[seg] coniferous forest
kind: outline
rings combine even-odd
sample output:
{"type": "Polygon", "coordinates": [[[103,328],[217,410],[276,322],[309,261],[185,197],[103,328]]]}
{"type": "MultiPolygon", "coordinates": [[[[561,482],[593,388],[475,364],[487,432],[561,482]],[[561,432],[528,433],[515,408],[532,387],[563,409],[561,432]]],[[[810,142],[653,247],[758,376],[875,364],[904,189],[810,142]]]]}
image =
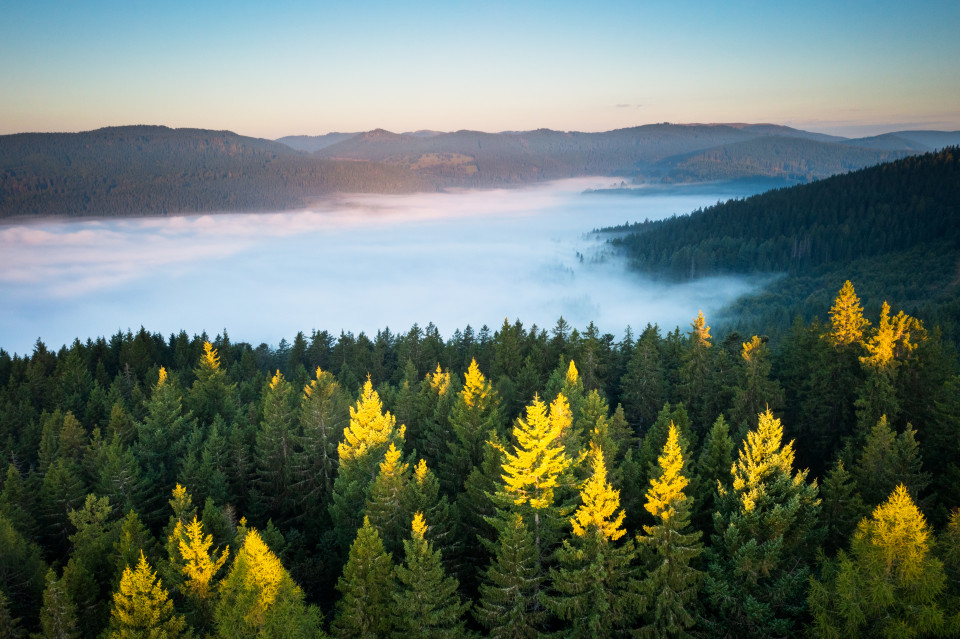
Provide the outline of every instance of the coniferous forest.
{"type": "Polygon", "coordinates": [[[0,352],[0,636],[19,637],[539,637],[795,637],[920,637],[960,635],[960,380],[956,353],[935,327],[880,300],[861,300],[847,281],[818,321],[797,320],[782,339],[712,330],[702,312],[684,328],[647,327],[618,337],[558,321],[550,330],[507,320],[497,330],[465,328],[444,339],[433,324],[401,334],[302,333],[275,348],[231,342],[228,335],[122,333],[50,351],[40,340],[27,357],[0,352]]]}

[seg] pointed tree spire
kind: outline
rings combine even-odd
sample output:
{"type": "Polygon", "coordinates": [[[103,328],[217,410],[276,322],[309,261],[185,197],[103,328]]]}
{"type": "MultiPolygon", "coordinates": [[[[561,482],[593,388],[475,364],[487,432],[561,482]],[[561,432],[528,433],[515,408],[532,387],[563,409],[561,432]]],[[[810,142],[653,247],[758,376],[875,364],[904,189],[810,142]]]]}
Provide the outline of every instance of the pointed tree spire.
{"type": "Polygon", "coordinates": [[[179,637],[183,634],[186,624],[183,617],[174,613],[173,604],[155,572],[150,566],[141,551],[139,562],[134,570],[129,567],[124,569],[118,589],[113,595],[113,607],[111,611],[111,638],[121,639],[146,637],[169,638],[179,637]]]}
{"type": "Polygon", "coordinates": [[[348,560],[336,586],[341,595],[336,604],[336,614],[331,629],[332,636],[340,638],[364,638],[374,639],[388,636],[392,630],[391,599],[395,584],[390,554],[386,553],[377,531],[366,517],[350,549],[348,560]]]}
{"type": "Polygon", "coordinates": [[[830,330],[827,335],[831,343],[837,347],[845,346],[862,341],[864,329],[869,325],[869,321],[863,316],[863,311],[859,299],[856,295],[852,284],[848,279],[840,290],[829,313],[830,323],[830,330]]]}
{"type": "Polygon", "coordinates": [[[647,570],[640,589],[642,596],[645,622],[640,631],[641,636],[660,637],[686,637],[695,622],[694,610],[703,574],[690,564],[702,553],[701,531],[690,531],[691,498],[685,492],[690,483],[684,468],[683,443],[677,428],[671,423],[667,439],[650,483],[645,508],[658,522],[654,526],[644,525],[645,536],[639,537],[647,570]]]}

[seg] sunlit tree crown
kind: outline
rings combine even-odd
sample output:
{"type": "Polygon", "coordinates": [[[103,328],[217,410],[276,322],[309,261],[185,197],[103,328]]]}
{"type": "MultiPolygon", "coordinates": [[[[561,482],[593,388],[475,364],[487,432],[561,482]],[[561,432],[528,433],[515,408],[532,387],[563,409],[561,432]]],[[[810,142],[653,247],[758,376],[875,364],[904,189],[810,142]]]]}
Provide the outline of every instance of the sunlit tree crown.
{"type": "Polygon", "coordinates": [[[414,515],[412,522],[412,537],[415,539],[423,540],[427,529],[427,525],[424,519],[423,512],[417,511],[414,515]]]}
{"type": "Polygon", "coordinates": [[[829,313],[831,324],[829,338],[835,346],[843,346],[862,340],[864,329],[869,325],[869,321],[863,316],[863,311],[859,299],[856,295],[852,284],[848,279],[839,292],[829,313]]]}
{"type": "MultiPolygon", "coordinates": [[[[779,419],[774,418],[771,411],[768,409],[759,415],[758,428],[748,433],[738,459],[733,465],[731,472],[733,476],[733,488],[739,493],[746,511],[752,510],[758,497],[762,495],[767,479],[777,471],[790,475],[793,469],[794,453],[792,442],[781,447],[783,430],[779,419]]],[[[801,483],[803,479],[799,474],[794,480],[801,483]]]]}
{"type": "Polygon", "coordinates": [[[618,490],[614,490],[607,480],[607,472],[603,454],[599,446],[591,442],[590,458],[592,475],[585,482],[580,492],[582,502],[571,519],[574,534],[582,537],[588,535],[592,528],[608,540],[615,541],[621,538],[625,533],[623,522],[625,514],[621,509],[617,514],[620,504],[618,490]]]}
{"type": "Polygon", "coordinates": [[[710,347],[711,345],[710,327],[706,325],[704,314],[702,311],[698,311],[698,315],[691,324],[692,329],[689,335],[692,340],[702,347],[710,347]]]}
{"type": "Polygon", "coordinates": [[[443,371],[438,363],[435,372],[431,374],[427,373],[427,379],[432,389],[438,393],[438,395],[445,395],[449,388],[450,382],[450,373],[443,371]]]}
{"type": "Polygon", "coordinates": [[[369,376],[355,407],[350,407],[350,423],[344,431],[344,440],[338,444],[338,452],[341,462],[362,457],[372,448],[376,448],[391,440],[398,434],[403,438],[403,426],[396,430],[396,421],[389,411],[384,412],[379,395],[372,387],[369,376]]]}
{"type": "Polygon", "coordinates": [[[278,557],[272,552],[256,530],[251,529],[247,534],[235,562],[243,565],[245,569],[244,575],[245,587],[257,593],[256,604],[249,614],[261,619],[276,597],[282,583],[288,576],[278,557]]]}
{"type": "Polygon", "coordinates": [[[201,357],[200,363],[200,367],[209,371],[218,371],[220,367],[220,360],[217,351],[210,342],[206,341],[204,343],[204,353],[201,357]]]}
{"type": "Polygon", "coordinates": [[[658,477],[651,479],[651,486],[648,491],[645,509],[655,517],[660,517],[665,522],[670,520],[676,513],[676,505],[686,498],[683,491],[689,483],[688,478],[682,473],[684,462],[679,437],[679,431],[671,420],[666,443],[658,460],[662,474],[658,477]]]}
{"type": "Polygon", "coordinates": [[[202,600],[210,597],[212,580],[223,566],[229,554],[229,548],[225,548],[218,558],[211,550],[213,540],[210,534],[204,536],[202,523],[194,516],[192,521],[185,526],[178,520],[171,538],[177,541],[179,552],[184,562],[182,571],[186,578],[186,588],[202,600]]]}
{"type": "Polygon", "coordinates": [[[548,414],[547,407],[537,396],[526,410],[526,419],[518,418],[512,433],[516,442],[513,453],[505,451],[505,461],[503,465],[505,489],[517,505],[528,503],[535,509],[543,509],[553,504],[554,490],[558,485],[560,476],[571,464],[571,460],[566,456],[561,439],[564,430],[570,426],[570,409],[561,393],[552,405],[548,414]]]}
{"type": "Polygon", "coordinates": [[[113,594],[113,607],[111,611],[111,639],[122,639],[138,637],[165,638],[180,637],[185,626],[184,618],[174,614],[173,604],[156,574],[149,565],[141,550],[139,562],[134,570],[127,566],[123,571],[118,591],[113,594]]]}
{"type": "Polygon", "coordinates": [[[409,464],[400,462],[401,451],[396,448],[395,444],[391,442],[379,467],[379,474],[386,476],[397,476],[402,475],[407,472],[409,464]]]}
{"type": "Polygon", "coordinates": [[[420,459],[414,470],[414,478],[418,485],[422,486],[427,479],[429,471],[426,461],[424,459],[420,459]]]}
{"type": "Polygon", "coordinates": [[[575,385],[579,378],[579,374],[574,362],[571,358],[565,377],[565,382],[571,385],[575,385]]]}
{"type": "Polygon", "coordinates": [[[482,409],[485,405],[486,401],[490,394],[491,387],[480,371],[475,359],[473,359],[465,375],[465,382],[461,394],[462,399],[468,406],[472,407],[476,406],[482,409]]]}
{"type": "Polygon", "coordinates": [[[857,540],[869,543],[881,554],[887,574],[894,572],[905,581],[915,577],[922,568],[929,549],[930,532],[924,517],[913,501],[904,485],[900,484],[895,489],[887,501],[876,508],[870,518],[865,518],[861,521],[855,534],[857,540]]]}
{"type": "Polygon", "coordinates": [[[159,376],[157,384],[157,387],[162,387],[165,383],[167,379],[168,375],[165,367],[161,366],[159,370],[159,376]]]}
{"type": "Polygon", "coordinates": [[[891,317],[889,304],[884,302],[882,308],[879,322],[876,330],[865,344],[868,355],[860,358],[862,362],[876,369],[887,369],[894,365],[898,358],[904,358],[917,347],[917,340],[925,339],[925,331],[920,321],[900,311],[896,316],[891,317]],[[912,336],[916,341],[911,341],[912,336]]]}
{"type": "Polygon", "coordinates": [[[749,365],[755,363],[758,357],[764,357],[765,345],[758,335],[754,335],[750,342],[742,343],[742,347],[741,358],[749,365]]]}
{"type": "Polygon", "coordinates": [[[283,383],[284,379],[283,375],[280,372],[278,368],[275,374],[272,378],[269,386],[271,390],[275,390],[283,383]]]}

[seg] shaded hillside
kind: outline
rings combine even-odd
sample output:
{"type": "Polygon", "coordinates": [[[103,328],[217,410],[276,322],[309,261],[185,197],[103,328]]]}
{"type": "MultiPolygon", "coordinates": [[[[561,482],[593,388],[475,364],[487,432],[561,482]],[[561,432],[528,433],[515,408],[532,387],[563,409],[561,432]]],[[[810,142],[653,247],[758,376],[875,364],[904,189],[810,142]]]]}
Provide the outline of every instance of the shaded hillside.
{"type": "Polygon", "coordinates": [[[771,135],[816,139],[830,137],[774,125],[690,125],[656,124],[598,133],[564,132],[544,129],[517,133],[484,133],[472,131],[460,131],[425,138],[376,130],[324,148],[316,154],[322,157],[380,162],[403,166],[422,174],[441,179],[447,184],[468,185],[486,185],[523,182],[586,175],[612,175],[656,180],[670,170],[668,159],[678,155],[771,135]]]}
{"type": "Polygon", "coordinates": [[[732,200],[685,216],[613,229],[624,234],[611,241],[622,248],[636,269],[669,278],[686,279],[718,274],[787,273],[763,294],[762,299],[742,302],[733,321],[747,321],[751,317],[771,324],[770,313],[776,313],[781,329],[798,313],[808,316],[825,301],[813,299],[824,290],[835,291],[844,280],[855,276],[865,293],[882,290],[897,295],[897,302],[911,309],[921,309],[960,338],[960,277],[960,152],[954,147],[939,152],[908,158],[805,185],[773,191],[741,200],[732,200]]]}
{"type": "Polygon", "coordinates": [[[333,192],[406,192],[428,189],[432,186],[400,166],[377,166],[366,162],[340,162],[312,157],[275,142],[241,136],[229,132],[147,126],[108,128],[76,134],[23,134],[0,136],[0,217],[19,215],[148,215],[186,212],[263,210],[301,207],[311,197],[333,192]]]}
{"type": "Polygon", "coordinates": [[[740,142],[736,142],[676,159],[664,179],[669,182],[691,182],[738,179],[747,176],[758,176],[784,179],[797,183],[807,182],[901,157],[911,152],[928,151],[927,147],[903,140],[898,146],[878,146],[874,148],[864,148],[847,144],[777,136],[767,136],[740,142]]]}
{"type": "Polygon", "coordinates": [[[312,153],[324,148],[351,138],[360,133],[348,133],[332,132],[324,135],[314,136],[300,135],[288,136],[277,139],[276,141],[293,149],[307,153],[312,153]]]}

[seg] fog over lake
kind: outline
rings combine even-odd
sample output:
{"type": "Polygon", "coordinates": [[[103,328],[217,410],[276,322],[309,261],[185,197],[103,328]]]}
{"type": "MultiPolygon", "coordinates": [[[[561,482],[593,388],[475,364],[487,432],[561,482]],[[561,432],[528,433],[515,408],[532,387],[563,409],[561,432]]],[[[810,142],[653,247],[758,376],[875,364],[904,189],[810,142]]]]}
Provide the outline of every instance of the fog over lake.
{"type": "Polygon", "coordinates": [[[436,324],[444,338],[465,326],[499,328],[505,318],[550,329],[560,316],[580,330],[593,320],[602,331],[621,337],[627,324],[638,330],[650,322],[665,328],[686,327],[700,308],[709,316],[758,284],[755,279],[711,278],[683,285],[654,282],[628,270],[623,259],[613,255],[591,229],[678,214],[731,197],[729,193],[681,190],[646,195],[582,194],[584,189],[611,186],[610,177],[561,181],[529,188],[392,196],[343,196],[309,211],[19,223],[0,226],[0,346],[11,353],[29,354],[38,337],[54,350],[78,337],[83,341],[143,326],[150,332],[218,335],[225,327],[233,341],[274,344],[311,329],[373,334],[382,328],[404,333],[414,324],[436,324]]]}

